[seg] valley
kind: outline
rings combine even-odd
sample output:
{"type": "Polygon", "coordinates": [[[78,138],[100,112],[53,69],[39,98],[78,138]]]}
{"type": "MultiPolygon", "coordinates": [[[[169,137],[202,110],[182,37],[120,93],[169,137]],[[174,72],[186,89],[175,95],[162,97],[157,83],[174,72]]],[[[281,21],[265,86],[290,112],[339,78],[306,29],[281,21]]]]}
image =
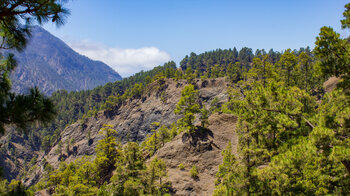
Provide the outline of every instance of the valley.
{"type": "MultiPolygon", "coordinates": [[[[62,25],[70,12],[65,6],[75,4],[68,1],[0,1],[0,50],[0,195],[71,196],[105,196],[172,195],[176,196],[271,195],[350,195],[350,104],[349,39],[328,26],[321,27],[313,47],[302,47],[298,49],[268,50],[245,47],[221,48],[197,53],[189,52],[180,60],[170,60],[170,55],[161,48],[144,46],[145,42],[139,41],[134,31],[125,36],[127,43],[136,48],[113,48],[112,42],[125,43],[116,36],[109,45],[80,40],[80,51],[88,56],[77,53],[63,41],[51,34],[42,27],[44,23],[62,25]],[[123,79],[117,72],[119,67],[123,74],[129,69],[147,68],[123,79]],[[111,63],[111,67],[103,62],[91,60],[88,55],[111,63]]],[[[346,4],[340,23],[344,32],[350,29],[350,4],[346,4]]],[[[163,35],[157,37],[154,28],[152,36],[142,37],[146,40],[156,37],[161,41],[163,35]]],[[[110,29],[122,24],[116,19],[110,29]]],[[[112,33],[106,30],[102,41],[112,33]]],[[[188,36],[197,29],[186,30],[188,36]]]]}

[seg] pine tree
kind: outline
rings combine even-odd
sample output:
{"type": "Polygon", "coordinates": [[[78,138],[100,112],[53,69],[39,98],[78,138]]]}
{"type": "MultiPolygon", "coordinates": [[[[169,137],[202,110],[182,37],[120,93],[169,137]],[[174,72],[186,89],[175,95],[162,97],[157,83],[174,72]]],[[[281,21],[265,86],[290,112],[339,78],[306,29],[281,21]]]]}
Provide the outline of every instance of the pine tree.
{"type": "Polygon", "coordinates": [[[146,174],[145,177],[148,182],[147,184],[148,188],[148,193],[152,195],[156,195],[160,194],[165,191],[161,189],[163,185],[163,183],[162,179],[166,177],[167,175],[166,165],[164,161],[163,160],[156,157],[154,157],[151,162],[147,168],[146,174]]]}
{"type": "Polygon", "coordinates": [[[293,74],[294,74],[293,70],[295,70],[297,63],[297,58],[293,52],[292,53],[291,49],[287,49],[282,55],[279,62],[278,63],[280,67],[279,66],[278,72],[282,73],[281,74],[282,79],[284,80],[287,86],[291,86],[295,85],[295,81],[293,80],[294,76],[293,74]]]}
{"type": "Polygon", "coordinates": [[[298,60],[299,60],[298,67],[297,71],[298,71],[297,75],[296,82],[299,88],[304,90],[308,92],[311,91],[309,90],[315,86],[312,85],[313,81],[313,72],[314,72],[312,63],[311,58],[307,53],[303,52],[299,55],[298,60]]]}
{"type": "Polygon", "coordinates": [[[237,175],[238,171],[236,170],[240,167],[237,164],[236,158],[235,156],[232,152],[232,145],[230,141],[227,145],[226,149],[222,151],[223,160],[223,164],[219,165],[219,169],[216,175],[216,188],[214,194],[215,196],[226,195],[233,195],[239,191],[239,180],[238,182],[239,177],[237,175]]]}
{"type": "Polygon", "coordinates": [[[180,80],[181,78],[182,80],[183,75],[182,71],[178,69],[175,71],[175,76],[174,76],[176,81],[180,80]]]}
{"type": "Polygon", "coordinates": [[[169,140],[170,137],[168,128],[164,125],[162,125],[159,129],[159,139],[160,137],[161,146],[165,146],[164,145],[167,140],[169,140]]]}
{"type": "Polygon", "coordinates": [[[194,81],[196,77],[194,73],[193,74],[193,70],[191,66],[187,67],[187,68],[185,72],[185,77],[184,75],[185,79],[186,77],[187,83],[191,84],[195,82],[194,81]]]}
{"type": "Polygon", "coordinates": [[[95,162],[100,179],[99,184],[102,185],[104,181],[108,180],[111,176],[111,172],[115,169],[115,166],[117,162],[117,160],[121,154],[120,145],[117,143],[115,135],[116,135],[116,131],[109,125],[104,125],[99,134],[103,134],[103,139],[99,141],[99,142],[96,147],[96,158],[94,162],[95,162]]]}
{"type": "Polygon", "coordinates": [[[183,116],[180,120],[180,124],[182,124],[182,126],[187,127],[190,131],[191,132],[195,130],[195,128],[193,124],[195,119],[195,114],[199,112],[200,108],[198,102],[198,90],[195,90],[193,84],[189,84],[184,87],[184,88],[181,93],[181,97],[174,111],[175,114],[180,114],[183,116]]]}
{"type": "Polygon", "coordinates": [[[229,63],[227,70],[227,74],[229,78],[232,83],[235,83],[242,79],[242,73],[240,69],[241,67],[240,68],[240,63],[238,62],[236,63],[229,63]]]}
{"type": "Polygon", "coordinates": [[[236,131],[239,137],[239,143],[238,150],[240,159],[235,167],[240,169],[234,170],[232,175],[239,179],[234,180],[234,193],[243,193],[248,195],[252,193],[260,192],[259,181],[257,173],[259,166],[266,164],[270,161],[272,157],[279,153],[282,146],[293,140],[294,137],[298,137],[310,133],[312,128],[308,122],[309,115],[315,114],[314,106],[316,104],[314,99],[305,92],[295,87],[285,87],[282,83],[272,82],[264,87],[263,83],[252,83],[249,88],[244,90],[238,88],[231,93],[231,101],[224,107],[224,111],[229,110],[239,117],[236,131]],[[309,114],[303,113],[305,107],[303,102],[306,98],[310,104],[308,107],[309,114]]]}
{"type": "Polygon", "coordinates": [[[119,195],[138,195],[145,190],[141,180],[141,176],[144,171],[146,167],[142,153],[138,144],[134,142],[128,142],[123,149],[123,156],[119,160],[116,166],[113,177],[111,178],[112,186],[113,193],[119,195]]]}
{"type": "MultiPolygon", "coordinates": [[[[13,49],[20,51],[25,48],[27,41],[30,37],[30,25],[34,23],[42,24],[48,21],[50,21],[59,25],[63,24],[65,16],[69,13],[63,6],[61,1],[57,0],[47,1],[21,0],[9,1],[7,0],[0,3],[0,34],[2,38],[0,48],[4,50],[13,49]]],[[[11,82],[9,76],[11,72],[15,69],[16,65],[13,54],[9,54],[5,56],[0,55],[1,62],[0,67],[0,134],[5,131],[4,126],[10,124],[16,125],[23,130],[27,127],[29,123],[36,121],[46,123],[52,120],[55,114],[53,103],[47,98],[39,92],[37,88],[31,89],[29,95],[17,95],[11,92],[11,82]]]]}
{"type": "Polygon", "coordinates": [[[57,155],[61,156],[62,154],[62,149],[63,145],[62,147],[62,141],[59,141],[57,148],[55,152],[57,155]]]}
{"type": "MultiPolygon", "coordinates": [[[[350,118],[348,114],[350,113],[350,90],[350,72],[348,67],[350,60],[349,54],[350,50],[350,45],[347,39],[340,38],[340,34],[336,33],[331,27],[322,27],[318,37],[316,39],[315,55],[321,60],[319,67],[321,70],[323,76],[333,76],[340,77],[340,82],[337,87],[338,89],[327,94],[322,102],[322,105],[320,109],[320,117],[319,128],[314,134],[316,142],[317,141],[325,142],[329,144],[325,150],[325,153],[330,153],[331,157],[342,163],[350,174],[350,151],[348,147],[350,143],[348,139],[349,135],[348,131],[350,127],[350,118]]],[[[342,28],[348,30],[350,27],[350,2],[344,6],[346,10],[342,13],[345,19],[341,20],[342,28]]],[[[324,146],[317,145],[318,148],[324,148],[324,146]]]]}

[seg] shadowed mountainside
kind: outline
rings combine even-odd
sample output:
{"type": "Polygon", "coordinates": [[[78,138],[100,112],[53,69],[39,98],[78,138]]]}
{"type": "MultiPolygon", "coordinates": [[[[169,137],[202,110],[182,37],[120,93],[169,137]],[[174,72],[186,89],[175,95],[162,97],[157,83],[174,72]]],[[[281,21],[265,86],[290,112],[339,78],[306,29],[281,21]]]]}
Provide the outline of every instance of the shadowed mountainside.
{"type": "Polygon", "coordinates": [[[18,62],[18,65],[14,73],[12,73],[11,78],[13,83],[12,90],[18,93],[24,93],[28,88],[36,86],[47,95],[51,95],[55,91],[59,89],[64,89],[68,91],[74,91],[91,89],[97,86],[102,85],[108,82],[113,82],[121,79],[121,76],[110,67],[102,62],[92,60],[87,57],[77,53],[61,40],[51,34],[42,28],[35,25],[32,30],[32,36],[25,50],[21,52],[14,51],[15,57],[18,62]]]}

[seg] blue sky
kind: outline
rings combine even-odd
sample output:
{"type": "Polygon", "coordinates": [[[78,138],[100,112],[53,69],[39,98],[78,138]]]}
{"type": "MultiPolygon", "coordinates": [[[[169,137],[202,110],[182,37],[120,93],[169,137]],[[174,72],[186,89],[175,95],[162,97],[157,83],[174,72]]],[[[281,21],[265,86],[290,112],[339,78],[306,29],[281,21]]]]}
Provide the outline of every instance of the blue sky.
{"type": "Polygon", "coordinates": [[[44,26],[49,32],[62,39],[77,51],[93,59],[100,60],[111,66],[123,76],[128,76],[141,70],[149,69],[169,60],[173,60],[178,63],[183,57],[191,52],[200,53],[219,48],[223,49],[237,47],[238,49],[246,46],[251,48],[268,50],[272,48],[279,51],[289,48],[293,49],[308,46],[313,47],[315,39],[321,26],[332,26],[339,32],[343,9],[347,1],[341,0],[238,0],[98,0],[73,0],[66,5],[71,11],[71,15],[69,16],[65,25],[59,28],[49,24],[44,26]]]}

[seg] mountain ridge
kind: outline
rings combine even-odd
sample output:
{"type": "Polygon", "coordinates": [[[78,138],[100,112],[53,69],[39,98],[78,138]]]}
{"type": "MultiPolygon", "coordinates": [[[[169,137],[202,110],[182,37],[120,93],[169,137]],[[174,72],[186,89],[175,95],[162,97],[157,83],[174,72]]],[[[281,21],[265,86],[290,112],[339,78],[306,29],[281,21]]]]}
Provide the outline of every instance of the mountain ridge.
{"type": "Polygon", "coordinates": [[[101,61],[92,60],[87,57],[76,52],[60,39],[54,36],[44,29],[38,26],[32,27],[32,36],[25,49],[21,52],[13,51],[15,58],[18,62],[18,65],[15,71],[10,75],[13,82],[12,90],[17,93],[25,93],[30,88],[36,86],[47,95],[51,95],[54,91],[62,89],[69,91],[87,90],[106,83],[122,79],[122,77],[110,67],[101,61]]]}

